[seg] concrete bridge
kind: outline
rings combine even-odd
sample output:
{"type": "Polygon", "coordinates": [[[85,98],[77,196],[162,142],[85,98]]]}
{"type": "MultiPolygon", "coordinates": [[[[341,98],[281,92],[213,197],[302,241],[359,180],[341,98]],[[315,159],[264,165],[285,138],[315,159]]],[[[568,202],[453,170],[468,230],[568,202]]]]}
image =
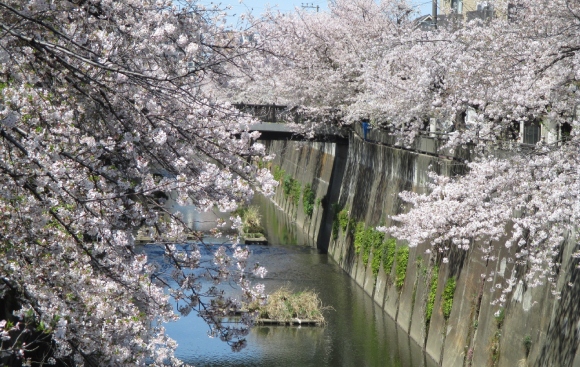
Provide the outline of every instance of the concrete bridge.
{"type": "Polygon", "coordinates": [[[251,115],[260,120],[262,122],[250,126],[250,131],[257,131],[261,133],[261,140],[304,140],[326,142],[338,142],[345,143],[348,141],[349,129],[335,126],[329,126],[325,125],[310,129],[303,117],[296,109],[288,108],[288,106],[272,104],[252,104],[238,103],[233,105],[239,110],[251,115]]]}
{"type": "Polygon", "coordinates": [[[349,129],[330,126],[315,129],[310,133],[306,132],[302,132],[286,123],[278,122],[272,123],[266,122],[250,125],[250,131],[257,131],[261,133],[260,140],[302,140],[328,142],[348,143],[348,139],[349,129]]]}

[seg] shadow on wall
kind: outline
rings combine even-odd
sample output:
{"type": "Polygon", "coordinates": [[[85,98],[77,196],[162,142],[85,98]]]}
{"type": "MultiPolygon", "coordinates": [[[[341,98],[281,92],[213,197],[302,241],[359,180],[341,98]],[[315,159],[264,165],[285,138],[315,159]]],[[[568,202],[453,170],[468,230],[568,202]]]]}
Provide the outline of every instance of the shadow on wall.
{"type": "Polygon", "coordinates": [[[557,302],[557,308],[554,314],[555,316],[551,323],[539,357],[535,365],[539,367],[558,366],[573,366],[574,361],[580,340],[579,336],[580,310],[580,269],[578,269],[579,259],[572,259],[569,264],[566,270],[567,278],[563,287],[561,295],[561,299],[557,302]]]}
{"type": "Polygon", "coordinates": [[[460,249],[453,245],[452,246],[449,256],[449,277],[459,277],[468,255],[468,251],[460,249]]]}

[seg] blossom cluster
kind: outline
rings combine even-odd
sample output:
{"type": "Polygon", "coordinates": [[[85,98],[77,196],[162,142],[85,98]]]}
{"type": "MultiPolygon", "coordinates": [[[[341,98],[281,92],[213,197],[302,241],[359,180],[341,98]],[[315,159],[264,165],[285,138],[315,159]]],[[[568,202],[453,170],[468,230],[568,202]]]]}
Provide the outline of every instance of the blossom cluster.
{"type": "MultiPolygon", "coordinates": [[[[1,355],[38,364],[54,361],[68,365],[133,365],[179,363],[173,359],[174,342],[165,334],[163,323],[176,319],[169,296],[187,294],[189,311],[202,304],[198,278],[187,272],[201,266],[199,252],[169,245],[182,242],[193,234],[179,216],[168,211],[164,203],[169,192],[201,209],[231,210],[258,191],[271,192],[275,184],[269,172],[250,163],[265,154],[262,145],[254,143],[259,134],[248,131],[253,119],[211,98],[206,89],[223,77],[225,65],[251,49],[233,42],[214,11],[208,11],[191,1],[145,0],[86,1],[2,0],[0,4],[0,233],[0,297],[15,314],[0,314],[1,355]],[[134,244],[137,229],[148,228],[153,241],[166,244],[166,256],[176,270],[171,284],[134,244]]],[[[253,290],[237,260],[228,262],[236,271],[228,270],[233,280],[249,290],[253,290]]],[[[217,308],[206,308],[204,316],[209,320],[217,320],[217,308]]],[[[220,263],[209,267],[226,274],[220,263]]],[[[227,340],[242,345],[241,337],[227,340]]]]}

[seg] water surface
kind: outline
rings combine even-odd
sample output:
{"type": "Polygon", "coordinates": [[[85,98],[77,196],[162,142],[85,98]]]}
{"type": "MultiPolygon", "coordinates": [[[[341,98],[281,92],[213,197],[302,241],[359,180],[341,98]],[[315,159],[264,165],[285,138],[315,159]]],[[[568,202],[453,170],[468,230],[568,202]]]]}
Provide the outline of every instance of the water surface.
{"type": "Polygon", "coordinates": [[[307,241],[284,215],[269,200],[259,199],[263,214],[263,220],[271,243],[267,246],[251,245],[252,259],[267,267],[268,273],[263,281],[267,292],[272,292],[282,286],[288,286],[296,291],[309,289],[318,293],[323,303],[334,308],[325,313],[327,324],[323,326],[255,326],[247,337],[248,346],[240,352],[232,352],[229,346],[217,339],[210,339],[207,335],[208,327],[194,313],[166,326],[169,335],[178,342],[177,357],[196,366],[358,366],[415,367],[436,365],[421,350],[369,296],[327,255],[305,245],[307,241]]]}

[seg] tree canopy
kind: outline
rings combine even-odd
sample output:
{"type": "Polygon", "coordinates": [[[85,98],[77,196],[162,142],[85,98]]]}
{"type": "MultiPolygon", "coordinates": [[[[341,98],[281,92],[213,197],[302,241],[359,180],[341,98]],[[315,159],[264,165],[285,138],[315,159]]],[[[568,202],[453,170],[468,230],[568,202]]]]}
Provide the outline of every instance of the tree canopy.
{"type": "MultiPolygon", "coordinates": [[[[202,211],[216,207],[222,211],[230,211],[258,190],[268,194],[275,185],[268,171],[251,165],[252,159],[264,156],[264,146],[255,143],[257,135],[247,130],[251,119],[210,98],[207,91],[225,75],[225,67],[252,49],[222,27],[220,11],[185,2],[154,0],[10,0],[0,1],[0,295],[7,303],[0,321],[2,363],[63,363],[69,365],[137,365],[170,362],[175,344],[165,335],[162,323],[176,318],[164,288],[170,284],[135,246],[135,230],[145,226],[155,241],[164,245],[166,255],[175,268],[169,294],[179,300],[182,315],[195,309],[210,325],[212,334],[230,343],[236,349],[242,347],[249,320],[235,328],[222,325],[218,316],[240,305],[212,289],[201,288],[200,275],[189,270],[202,266],[199,246],[193,245],[186,252],[171,243],[183,243],[188,235],[195,236],[178,215],[170,213],[164,205],[167,194],[174,193],[180,202],[190,202],[202,211]],[[221,300],[209,303],[204,295],[221,300]]],[[[228,279],[238,283],[248,299],[261,294],[263,287],[252,287],[246,273],[248,250],[235,246],[219,248],[204,274],[217,281],[228,279]]],[[[263,268],[255,268],[257,274],[264,274],[263,268]]]]}
{"type": "MultiPolygon", "coordinates": [[[[534,286],[553,282],[559,266],[562,246],[576,227],[579,217],[578,106],[580,78],[580,3],[572,1],[498,0],[485,3],[495,9],[493,18],[454,13],[447,9],[445,22],[440,22],[437,28],[418,19],[410,4],[399,0],[335,0],[327,13],[298,12],[294,14],[270,13],[256,24],[264,53],[250,55],[245,65],[248,71],[228,83],[228,99],[275,102],[303,108],[315,123],[330,110],[341,124],[349,124],[368,119],[374,127],[385,129],[398,137],[403,147],[427,129],[434,118],[444,126],[442,138],[449,149],[468,148],[474,157],[465,176],[449,178],[433,175],[428,194],[404,193],[401,197],[413,205],[411,211],[393,217],[397,225],[382,229],[412,245],[428,242],[445,257],[452,248],[468,249],[475,242],[487,241],[489,259],[496,259],[500,245],[510,248],[508,261],[515,262],[525,269],[527,285],[534,286]],[[535,146],[522,147],[517,138],[521,134],[520,126],[537,125],[544,137],[535,146]]],[[[509,293],[517,279],[513,278],[500,286],[509,293]]],[[[505,293],[498,302],[506,302],[505,293]]]]}

